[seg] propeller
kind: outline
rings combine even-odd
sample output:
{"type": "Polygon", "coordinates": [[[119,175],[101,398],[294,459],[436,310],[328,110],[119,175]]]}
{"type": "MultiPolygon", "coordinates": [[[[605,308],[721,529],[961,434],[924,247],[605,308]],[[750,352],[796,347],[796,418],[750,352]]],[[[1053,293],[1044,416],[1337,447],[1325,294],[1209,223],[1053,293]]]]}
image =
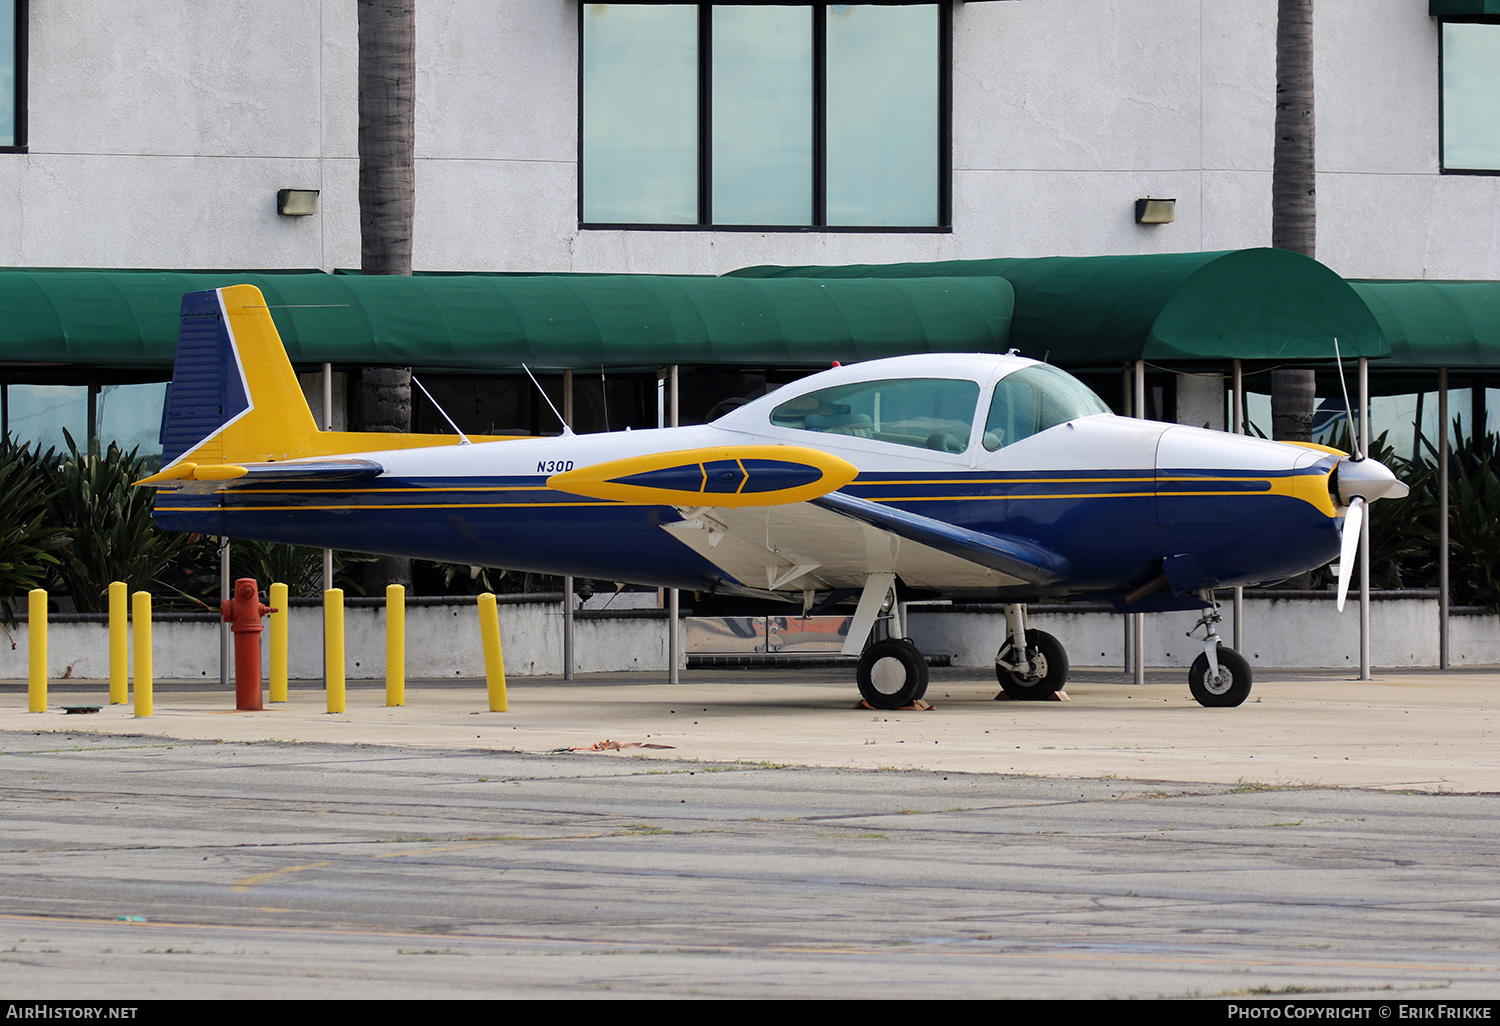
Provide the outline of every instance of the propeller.
{"type": "Polygon", "coordinates": [[[1389,468],[1374,459],[1368,459],[1360,449],[1344,376],[1338,340],[1335,336],[1333,343],[1341,387],[1344,397],[1353,455],[1340,461],[1336,473],[1337,496],[1346,506],[1340,549],[1337,610],[1343,612],[1368,505],[1372,501],[1384,498],[1403,498],[1409,494],[1409,487],[1397,479],[1389,468]]]}
{"type": "Polygon", "coordinates": [[[1347,506],[1343,524],[1340,553],[1337,609],[1343,611],[1364,520],[1369,502],[1385,498],[1399,499],[1409,495],[1409,487],[1397,479],[1390,469],[1378,461],[1368,458],[1345,458],[1339,462],[1336,474],[1337,498],[1347,506]]]}
{"type": "Polygon", "coordinates": [[[1340,554],[1337,599],[1337,610],[1343,612],[1360,539],[1361,531],[1367,500],[1361,495],[1354,495],[1350,501],[1344,518],[1340,554]]]}

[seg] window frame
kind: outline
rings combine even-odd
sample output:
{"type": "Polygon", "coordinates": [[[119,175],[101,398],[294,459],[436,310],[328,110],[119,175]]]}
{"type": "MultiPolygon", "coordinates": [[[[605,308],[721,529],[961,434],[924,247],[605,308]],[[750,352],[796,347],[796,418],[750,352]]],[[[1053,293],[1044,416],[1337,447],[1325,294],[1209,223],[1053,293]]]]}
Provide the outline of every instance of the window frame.
{"type": "Polygon", "coordinates": [[[1439,173],[1443,175],[1500,176],[1500,168],[1490,169],[1453,168],[1447,167],[1446,112],[1445,106],[1446,58],[1444,39],[1444,30],[1447,24],[1482,24],[1500,27],[1500,16],[1488,15],[1477,15],[1464,17],[1442,17],[1438,19],[1439,62],[1438,69],[1438,153],[1439,173]]]}
{"type": "Polygon", "coordinates": [[[923,226],[829,225],[827,209],[827,13],[828,3],[793,4],[810,8],[813,16],[812,224],[719,224],[704,216],[712,211],[713,147],[712,124],[712,8],[717,5],[708,1],[695,4],[698,22],[697,103],[697,221],[689,223],[617,222],[587,221],[584,216],[584,3],[578,3],[576,197],[576,211],[579,230],[690,231],[806,233],[899,233],[952,234],[952,4],[947,0],[912,1],[912,7],[933,3],[938,13],[937,207],[936,224],[923,226]]]}
{"type": "Polygon", "coordinates": [[[14,28],[15,51],[14,56],[14,93],[13,97],[14,119],[14,142],[10,145],[0,145],[0,153],[27,153],[27,88],[28,72],[27,68],[28,46],[28,0],[14,0],[15,23],[14,28]]]}

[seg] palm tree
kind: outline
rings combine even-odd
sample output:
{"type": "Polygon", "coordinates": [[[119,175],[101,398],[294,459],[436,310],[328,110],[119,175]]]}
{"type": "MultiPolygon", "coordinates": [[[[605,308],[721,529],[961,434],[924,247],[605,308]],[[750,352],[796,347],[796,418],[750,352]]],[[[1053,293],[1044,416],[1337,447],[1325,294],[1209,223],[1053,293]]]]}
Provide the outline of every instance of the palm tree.
{"type": "MultiPolygon", "coordinates": [[[[1272,190],[1272,245],[1315,258],[1316,225],[1315,133],[1313,57],[1313,0],[1278,0],[1276,59],[1277,85],[1272,190]]],[[[1272,434],[1275,439],[1310,441],[1315,399],[1315,376],[1312,370],[1285,368],[1272,371],[1272,434]]]]}
{"type": "MultiPolygon", "coordinates": [[[[361,268],[363,275],[411,275],[414,201],[415,0],[358,0],[358,126],[361,268]]],[[[410,368],[366,367],[361,371],[360,418],[364,430],[399,432],[411,430],[410,368]]],[[[378,591],[387,583],[410,583],[410,560],[385,556],[371,567],[366,586],[378,591]]]]}

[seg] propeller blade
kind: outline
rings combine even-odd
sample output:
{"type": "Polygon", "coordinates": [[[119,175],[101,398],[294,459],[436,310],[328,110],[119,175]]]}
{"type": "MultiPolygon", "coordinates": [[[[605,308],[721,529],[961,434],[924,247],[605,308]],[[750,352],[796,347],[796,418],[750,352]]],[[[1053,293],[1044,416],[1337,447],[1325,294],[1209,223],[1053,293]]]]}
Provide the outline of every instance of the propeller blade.
{"type": "Polygon", "coordinates": [[[1343,611],[1360,540],[1362,523],[1364,518],[1366,502],[1363,496],[1354,496],[1350,502],[1344,520],[1341,543],[1337,600],[1337,611],[1343,611]]]}

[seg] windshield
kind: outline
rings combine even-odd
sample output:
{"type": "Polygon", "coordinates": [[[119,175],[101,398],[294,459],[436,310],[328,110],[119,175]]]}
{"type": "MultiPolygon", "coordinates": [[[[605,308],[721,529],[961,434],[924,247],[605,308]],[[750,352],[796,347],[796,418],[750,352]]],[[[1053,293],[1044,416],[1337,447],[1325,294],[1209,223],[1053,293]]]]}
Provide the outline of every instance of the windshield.
{"type": "Polygon", "coordinates": [[[1014,372],[997,382],[985,427],[983,443],[986,450],[993,451],[1022,440],[1049,428],[1082,417],[1108,412],[1108,407],[1089,389],[1074,377],[1052,366],[1037,364],[1014,372]]]}

